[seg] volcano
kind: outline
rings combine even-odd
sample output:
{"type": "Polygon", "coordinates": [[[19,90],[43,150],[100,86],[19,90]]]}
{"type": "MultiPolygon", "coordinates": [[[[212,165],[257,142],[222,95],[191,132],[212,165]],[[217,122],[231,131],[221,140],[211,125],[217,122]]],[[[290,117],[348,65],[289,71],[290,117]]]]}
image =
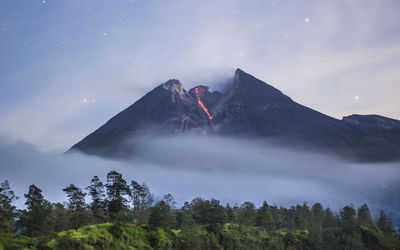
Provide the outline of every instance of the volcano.
{"type": "Polygon", "coordinates": [[[129,157],[134,156],[135,149],[127,145],[127,140],[134,141],[136,136],[140,136],[146,131],[152,130],[152,134],[158,136],[189,133],[203,135],[215,135],[256,139],[294,148],[335,154],[351,160],[364,161],[387,161],[400,159],[400,121],[376,115],[351,115],[339,120],[321,113],[297,103],[277,89],[270,85],[241,70],[237,69],[233,78],[222,92],[216,91],[211,92],[207,86],[198,86],[186,91],[178,80],[172,79],[155,88],[133,104],[115,116],[99,128],[72,147],[68,152],[75,151],[107,157],[129,157]]]}

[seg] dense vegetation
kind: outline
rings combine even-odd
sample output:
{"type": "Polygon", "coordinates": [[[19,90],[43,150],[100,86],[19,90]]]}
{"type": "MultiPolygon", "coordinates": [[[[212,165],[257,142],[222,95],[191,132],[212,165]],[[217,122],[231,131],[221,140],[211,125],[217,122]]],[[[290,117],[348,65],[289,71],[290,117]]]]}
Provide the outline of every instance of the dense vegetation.
{"type": "Polygon", "coordinates": [[[205,200],[198,198],[184,204],[182,208],[177,208],[173,196],[167,193],[161,201],[154,202],[152,194],[146,184],[140,184],[135,181],[128,183],[117,171],[110,171],[104,185],[96,175],[91,181],[85,192],[73,184],[63,189],[69,199],[64,203],[51,203],[43,197],[42,190],[34,185],[30,186],[25,198],[26,210],[17,210],[13,203],[17,198],[6,180],[0,185],[0,249],[215,249],[400,249],[400,233],[395,231],[394,226],[390,218],[382,211],[376,220],[372,219],[367,204],[356,209],[352,206],[346,206],[336,213],[316,202],[310,208],[306,203],[288,208],[270,205],[265,202],[258,209],[252,202],[246,202],[239,206],[222,205],[217,199],[205,200]],[[87,195],[90,199],[90,205],[84,201],[87,195]]]}

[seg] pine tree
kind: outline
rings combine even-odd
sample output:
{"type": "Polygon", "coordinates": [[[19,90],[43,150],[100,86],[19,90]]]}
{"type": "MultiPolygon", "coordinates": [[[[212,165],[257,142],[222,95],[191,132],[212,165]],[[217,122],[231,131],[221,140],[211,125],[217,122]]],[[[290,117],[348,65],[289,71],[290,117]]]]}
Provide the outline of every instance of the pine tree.
{"type": "Polygon", "coordinates": [[[109,215],[111,220],[121,220],[124,216],[123,211],[127,209],[127,204],[126,206],[127,201],[126,196],[131,195],[131,192],[126,182],[123,178],[121,174],[115,171],[112,171],[107,174],[107,180],[106,187],[108,199],[107,203],[109,215]]]}
{"type": "Polygon", "coordinates": [[[312,206],[311,211],[311,223],[310,236],[311,240],[312,240],[317,248],[321,248],[320,247],[322,243],[322,225],[324,218],[324,213],[322,205],[320,203],[316,203],[312,206]]]}
{"type": "Polygon", "coordinates": [[[149,220],[149,225],[153,227],[153,228],[160,227],[164,229],[166,229],[173,224],[173,218],[171,212],[171,207],[164,201],[159,201],[150,209],[149,220]]]}
{"type": "Polygon", "coordinates": [[[255,225],[256,217],[256,210],[255,205],[251,202],[245,202],[241,205],[240,210],[240,224],[246,225],[247,226],[251,226],[255,225]]]}
{"type": "Polygon", "coordinates": [[[89,206],[91,210],[96,223],[100,223],[105,221],[106,212],[105,209],[106,204],[105,203],[105,192],[103,183],[101,182],[97,176],[94,176],[91,181],[91,182],[90,186],[86,187],[87,192],[88,191],[92,201],[89,206]]]}
{"type": "Polygon", "coordinates": [[[326,228],[333,227],[337,226],[338,222],[338,220],[337,215],[333,213],[329,207],[325,209],[325,214],[323,223],[323,227],[326,228]]]}
{"type": "Polygon", "coordinates": [[[356,213],[353,207],[349,206],[345,206],[342,210],[340,214],[341,220],[341,224],[343,229],[345,233],[349,234],[353,232],[354,229],[356,224],[356,220],[355,215],[356,213]]]}
{"type": "Polygon", "coordinates": [[[85,193],[79,188],[72,184],[69,184],[71,185],[67,187],[62,190],[67,194],[68,200],[67,204],[69,211],[70,217],[70,221],[74,229],[76,230],[85,223],[85,207],[86,209],[85,199],[86,193],[85,193]]]}
{"type": "Polygon", "coordinates": [[[13,229],[12,228],[13,221],[16,215],[16,207],[13,205],[14,201],[18,199],[18,198],[11,189],[7,180],[4,181],[4,182],[0,184],[0,232],[9,232],[13,229]]]}
{"type": "Polygon", "coordinates": [[[227,203],[226,208],[225,207],[227,214],[228,218],[228,222],[232,222],[231,223],[236,221],[236,217],[232,207],[231,207],[229,203],[227,203]]]}
{"type": "Polygon", "coordinates": [[[391,218],[386,215],[382,209],[380,212],[380,215],[376,223],[377,227],[384,232],[389,233],[393,233],[395,232],[394,227],[393,220],[392,222],[391,218]]]}
{"type": "Polygon", "coordinates": [[[368,206],[366,205],[368,204],[363,204],[357,211],[357,221],[358,225],[369,227],[372,227],[373,225],[373,224],[368,206]]]}
{"type": "Polygon", "coordinates": [[[267,231],[271,231],[274,230],[274,221],[271,213],[269,207],[269,205],[264,201],[262,206],[258,209],[256,217],[256,225],[264,227],[267,231]]]}
{"type": "Polygon", "coordinates": [[[391,218],[389,216],[388,218],[386,228],[386,232],[391,233],[395,233],[394,224],[391,218]]]}
{"type": "Polygon", "coordinates": [[[28,194],[23,195],[26,199],[25,205],[27,206],[27,210],[23,210],[19,223],[22,228],[22,232],[26,235],[33,237],[50,233],[53,227],[51,219],[52,205],[46,200],[45,200],[42,194],[42,190],[34,185],[30,185],[28,194]]]}
{"type": "Polygon", "coordinates": [[[53,214],[54,225],[53,230],[56,232],[60,232],[69,229],[68,224],[68,211],[64,206],[64,205],[60,203],[56,203],[54,204],[53,205],[53,214]]]}

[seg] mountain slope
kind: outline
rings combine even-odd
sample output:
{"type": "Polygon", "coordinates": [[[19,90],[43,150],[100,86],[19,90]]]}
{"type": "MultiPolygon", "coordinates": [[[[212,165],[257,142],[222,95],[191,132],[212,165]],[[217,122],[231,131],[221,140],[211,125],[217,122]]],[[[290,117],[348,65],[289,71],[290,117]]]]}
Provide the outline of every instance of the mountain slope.
{"type": "Polygon", "coordinates": [[[124,157],[133,153],[135,149],[129,148],[125,145],[126,138],[132,138],[146,130],[150,129],[157,135],[164,135],[181,133],[210,134],[258,138],[277,141],[281,144],[304,149],[305,148],[338,154],[349,158],[361,160],[389,160],[400,158],[399,144],[400,140],[400,121],[377,116],[350,116],[340,120],[328,116],[297,103],[277,89],[237,68],[234,78],[227,86],[224,92],[210,92],[207,86],[198,86],[186,91],[178,80],[171,80],[157,87],[71,148],[85,153],[106,156],[120,156],[124,157]]]}

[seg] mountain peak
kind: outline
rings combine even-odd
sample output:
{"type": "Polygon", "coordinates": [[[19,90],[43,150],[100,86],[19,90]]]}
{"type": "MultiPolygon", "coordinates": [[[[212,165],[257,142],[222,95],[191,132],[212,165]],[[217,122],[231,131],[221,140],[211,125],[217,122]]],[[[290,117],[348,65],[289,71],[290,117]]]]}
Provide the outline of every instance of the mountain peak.
{"type": "Polygon", "coordinates": [[[235,72],[235,76],[238,75],[242,74],[246,74],[246,72],[239,68],[237,68],[235,72]]]}
{"type": "Polygon", "coordinates": [[[182,84],[179,80],[175,79],[170,79],[165,83],[161,85],[162,87],[163,88],[167,90],[172,92],[174,95],[175,93],[177,94],[181,97],[185,97],[186,93],[185,89],[184,89],[182,84]]]}
{"type": "Polygon", "coordinates": [[[175,79],[171,79],[169,80],[163,84],[161,85],[166,89],[171,89],[178,88],[182,87],[182,85],[179,80],[175,79]]]}

